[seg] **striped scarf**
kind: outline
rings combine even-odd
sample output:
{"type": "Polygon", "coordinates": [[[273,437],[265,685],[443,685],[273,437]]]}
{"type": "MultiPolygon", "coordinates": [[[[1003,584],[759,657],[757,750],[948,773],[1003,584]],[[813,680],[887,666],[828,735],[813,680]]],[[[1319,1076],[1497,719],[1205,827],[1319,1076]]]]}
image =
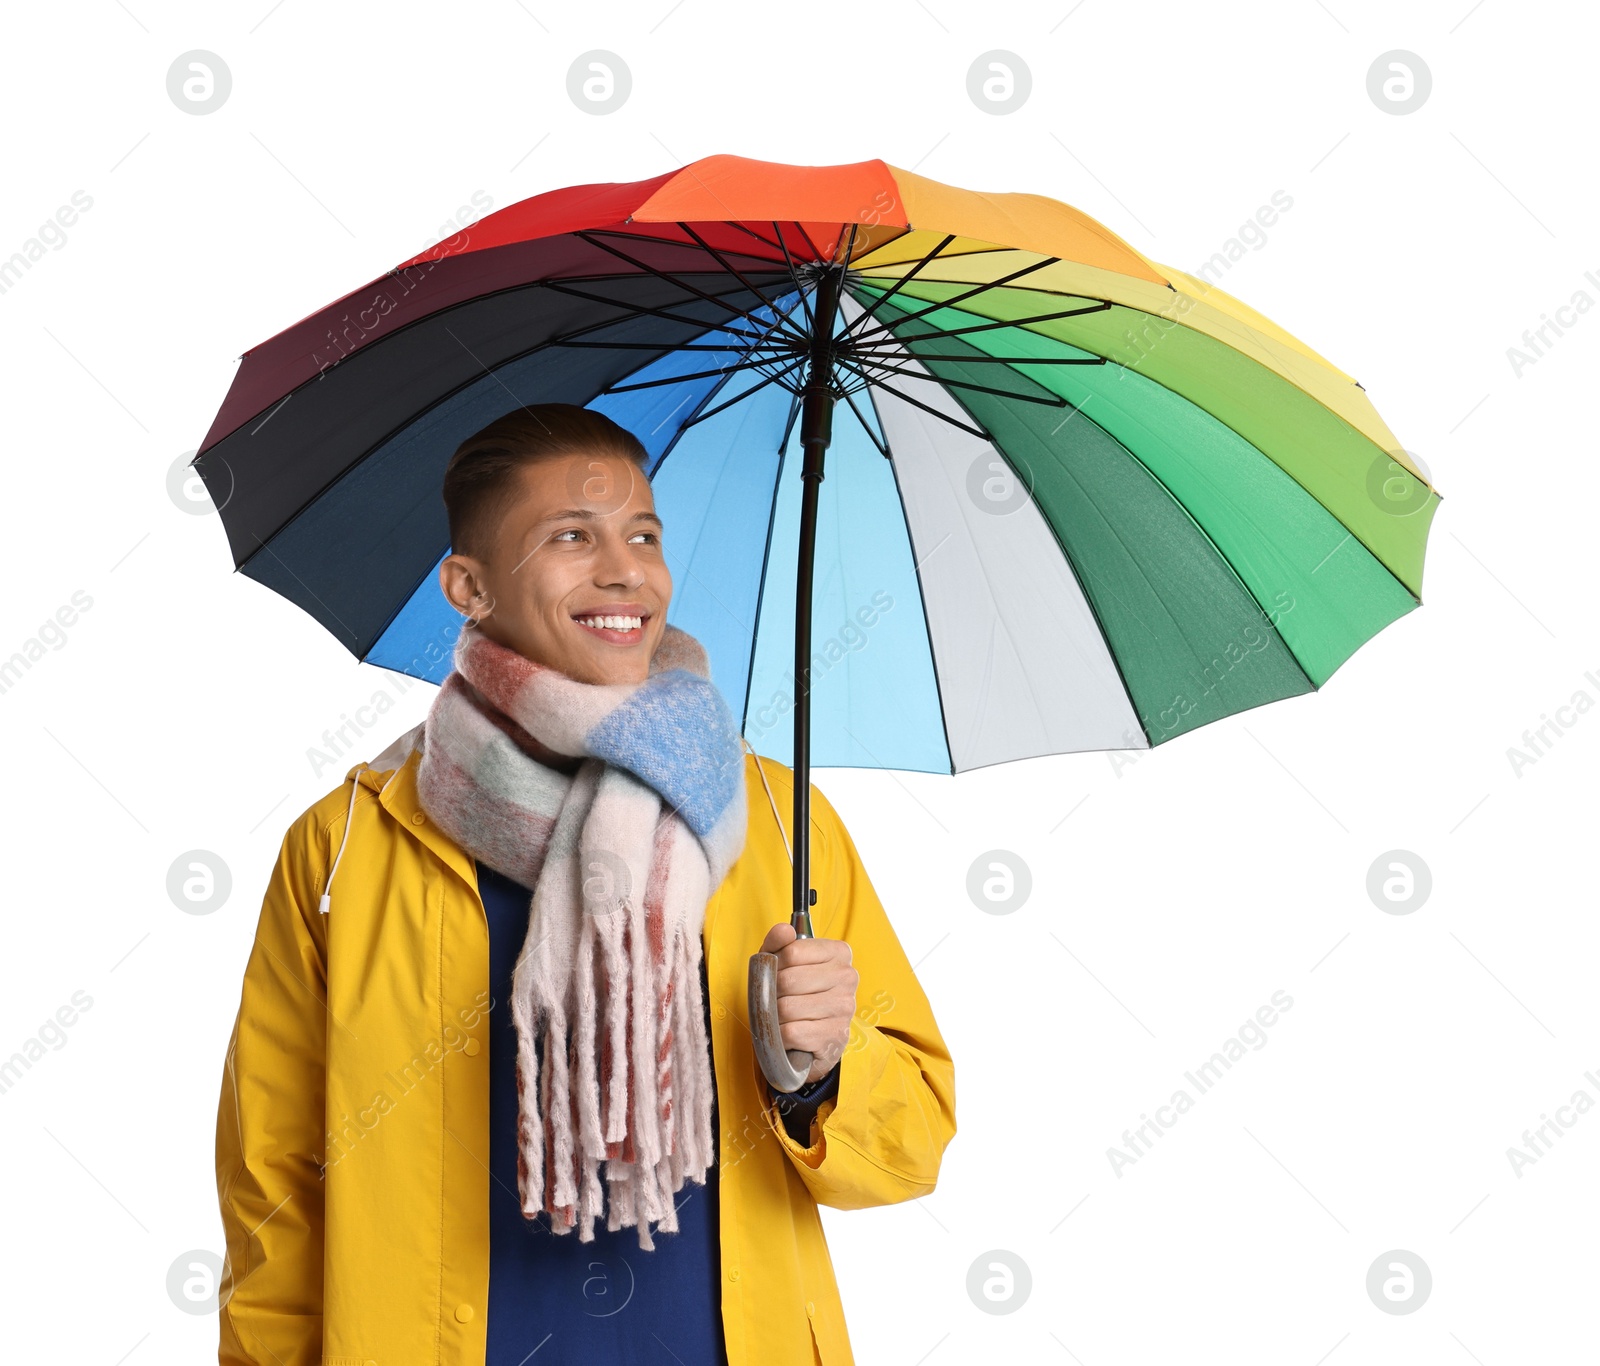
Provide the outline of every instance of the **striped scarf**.
{"type": "Polygon", "coordinates": [[[517,1040],[519,1195],[525,1217],[550,1214],[552,1231],[591,1241],[602,1204],[599,1163],[606,1162],[608,1231],[637,1225],[640,1248],[653,1250],[649,1220],[668,1233],[678,1230],[675,1195],[687,1178],[703,1186],[712,1158],[712,1075],[699,972],[705,904],[743,847],[747,817],[738,726],[710,677],[705,652],[693,638],[669,625],[643,684],[592,686],[540,665],[468,626],[455,643],[454,663],[421,728],[417,789],[421,806],[449,836],[484,863],[533,890],[526,941],[514,970],[510,1001],[517,1040]],[[540,761],[552,755],[581,758],[573,773],[540,761]]]}

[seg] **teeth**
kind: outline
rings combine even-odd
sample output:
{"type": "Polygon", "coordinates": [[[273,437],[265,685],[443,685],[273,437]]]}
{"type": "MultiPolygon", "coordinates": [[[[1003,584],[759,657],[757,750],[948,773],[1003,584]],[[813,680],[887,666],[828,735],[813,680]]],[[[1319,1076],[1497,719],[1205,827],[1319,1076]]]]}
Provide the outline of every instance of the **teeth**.
{"type": "Polygon", "coordinates": [[[594,616],[577,619],[578,623],[591,628],[621,630],[642,629],[642,616],[607,616],[594,616]]]}

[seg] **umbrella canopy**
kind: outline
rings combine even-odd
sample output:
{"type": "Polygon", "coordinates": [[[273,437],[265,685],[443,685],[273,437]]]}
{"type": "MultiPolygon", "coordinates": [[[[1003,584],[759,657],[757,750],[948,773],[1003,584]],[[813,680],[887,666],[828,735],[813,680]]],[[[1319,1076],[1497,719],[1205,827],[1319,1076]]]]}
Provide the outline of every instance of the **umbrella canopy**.
{"type": "Polygon", "coordinates": [[[1041,754],[1153,746],[1237,711],[1318,688],[1366,639],[1419,604],[1425,541],[1438,497],[1352,378],[1223,290],[1147,258],[1086,214],[1044,197],[959,190],[878,161],[808,168],[716,155],[645,181],[558,189],[501,210],[249,351],[194,463],[219,507],[237,568],[303,607],[360,659],[439,683],[461,620],[438,589],[436,566],[450,548],[439,483],[456,444],[513,406],[550,401],[584,404],[614,418],[645,442],[676,590],[670,619],[706,644],[716,679],[758,751],[793,763],[797,664],[809,657],[811,762],[949,772],[1041,754]],[[796,656],[807,381],[826,387],[811,424],[832,420],[824,480],[808,483],[817,500],[809,655],[796,656]]]}

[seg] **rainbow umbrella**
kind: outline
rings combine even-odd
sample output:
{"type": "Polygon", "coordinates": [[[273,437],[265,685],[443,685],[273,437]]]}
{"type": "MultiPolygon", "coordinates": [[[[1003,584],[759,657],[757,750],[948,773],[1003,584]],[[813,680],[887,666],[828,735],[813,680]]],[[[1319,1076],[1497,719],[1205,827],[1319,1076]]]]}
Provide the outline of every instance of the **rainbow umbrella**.
{"type": "MultiPolygon", "coordinates": [[[[670,619],[707,645],[716,679],[755,748],[796,768],[796,831],[808,831],[809,763],[951,772],[1043,754],[1152,747],[1234,713],[1318,688],[1365,640],[1419,604],[1425,545],[1438,497],[1353,378],[1222,289],[1149,259],[1088,215],[1043,196],[965,191],[877,161],[818,168],[715,155],[644,181],[563,188],[504,208],[248,351],[194,463],[219,507],[237,569],[300,605],[364,661],[442,682],[460,621],[437,587],[436,566],[450,548],[439,490],[444,464],[459,441],[514,406],[551,400],[584,404],[612,416],[645,442],[676,590],[670,619]]],[[[804,838],[795,851],[795,924],[808,933],[809,868],[804,838]]]]}

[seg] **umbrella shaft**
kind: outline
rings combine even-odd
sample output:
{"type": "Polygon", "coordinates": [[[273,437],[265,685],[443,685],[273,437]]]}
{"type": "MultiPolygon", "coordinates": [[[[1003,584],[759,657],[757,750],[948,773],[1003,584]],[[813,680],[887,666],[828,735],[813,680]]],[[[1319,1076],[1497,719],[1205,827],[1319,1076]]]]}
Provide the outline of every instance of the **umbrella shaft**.
{"type": "Polygon", "coordinates": [[[796,590],[794,740],[793,745],[794,809],[793,908],[791,921],[799,937],[812,937],[810,909],[816,898],[810,882],[810,685],[813,578],[819,487],[824,475],[824,456],[830,442],[834,396],[832,384],[832,339],[844,267],[835,266],[819,276],[812,311],[813,325],[807,381],[803,392],[800,431],[803,454],[796,590]]]}

